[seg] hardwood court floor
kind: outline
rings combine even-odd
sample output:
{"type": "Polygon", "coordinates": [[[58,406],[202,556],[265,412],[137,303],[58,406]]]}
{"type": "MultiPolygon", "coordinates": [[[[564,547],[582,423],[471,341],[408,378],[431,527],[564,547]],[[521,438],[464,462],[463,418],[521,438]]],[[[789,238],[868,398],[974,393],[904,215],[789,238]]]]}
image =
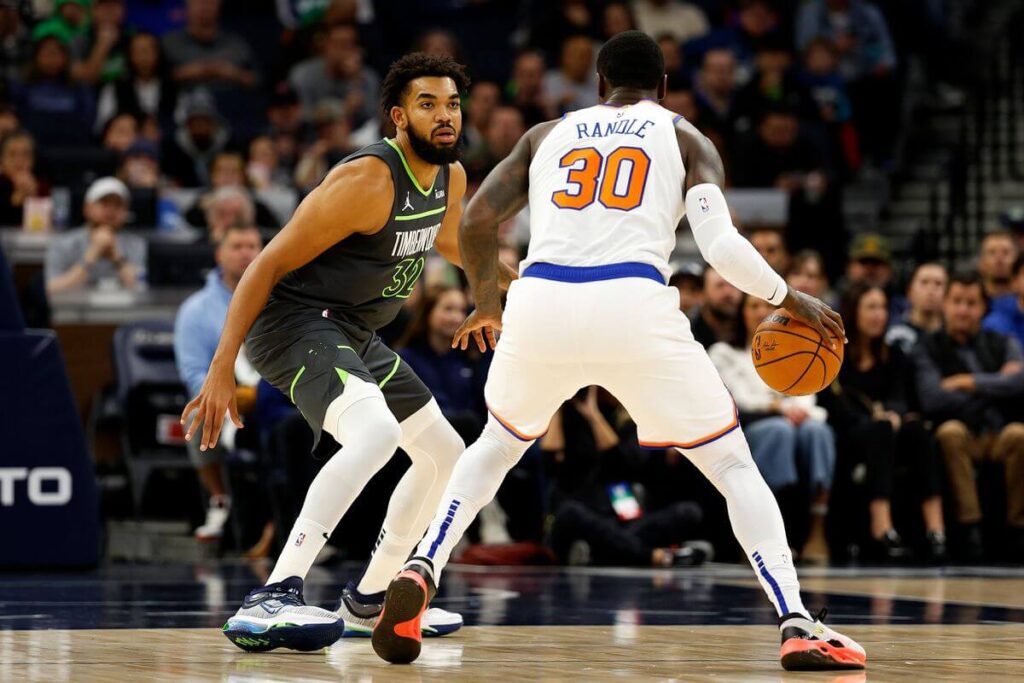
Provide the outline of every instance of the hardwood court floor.
{"type": "Polygon", "coordinates": [[[277,652],[255,655],[239,652],[216,629],[0,631],[0,680],[28,683],[70,680],[83,683],[137,681],[156,683],[175,681],[348,681],[364,683],[375,681],[503,681],[526,680],[561,681],[714,681],[744,683],[763,681],[853,683],[861,681],[1005,681],[1024,678],[1024,624],[962,625],[852,626],[843,629],[866,646],[869,654],[868,672],[785,673],[778,665],[775,631],[769,626],[641,626],[622,624],[614,626],[469,626],[455,636],[426,642],[422,657],[412,666],[390,666],[377,659],[367,640],[344,640],[326,651],[306,654],[277,652]]]}

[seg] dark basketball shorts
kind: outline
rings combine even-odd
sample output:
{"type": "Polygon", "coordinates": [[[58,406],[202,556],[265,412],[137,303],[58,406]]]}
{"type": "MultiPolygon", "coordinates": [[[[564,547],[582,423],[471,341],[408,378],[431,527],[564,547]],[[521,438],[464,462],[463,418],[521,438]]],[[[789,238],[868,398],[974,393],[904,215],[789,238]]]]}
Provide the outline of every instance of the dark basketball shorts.
{"type": "Polygon", "coordinates": [[[246,338],[246,349],[250,362],[263,378],[289,397],[312,428],[318,445],[327,407],[345,391],[346,382],[353,376],[378,385],[393,415],[400,423],[428,404],[432,398],[431,393],[411,368],[373,332],[339,319],[326,317],[319,310],[281,299],[272,299],[258,317],[246,338]]]}

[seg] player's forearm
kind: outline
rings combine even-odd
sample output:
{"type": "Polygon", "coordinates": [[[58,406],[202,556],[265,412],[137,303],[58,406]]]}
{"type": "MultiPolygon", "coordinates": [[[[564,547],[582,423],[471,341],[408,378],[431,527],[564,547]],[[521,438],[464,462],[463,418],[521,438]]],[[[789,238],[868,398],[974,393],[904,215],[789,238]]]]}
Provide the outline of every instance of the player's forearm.
{"type": "Polygon", "coordinates": [[[459,248],[462,266],[467,276],[477,305],[484,308],[500,305],[499,273],[497,223],[484,216],[474,216],[468,210],[460,226],[459,248]]]}
{"type": "Polygon", "coordinates": [[[695,186],[689,190],[685,199],[687,214],[695,240],[703,257],[721,276],[742,291],[766,300],[775,305],[781,305],[788,295],[788,288],[781,275],[775,273],[750,242],[741,236],[733,225],[723,194],[717,186],[709,183],[695,186]]]}
{"type": "Polygon", "coordinates": [[[245,271],[232,296],[222,333],[209,370],[233,371],[234,363],[245,337],[256,318],[265,305],[272,289],[281,276],[271,262],[257,258],[245,271]]]}

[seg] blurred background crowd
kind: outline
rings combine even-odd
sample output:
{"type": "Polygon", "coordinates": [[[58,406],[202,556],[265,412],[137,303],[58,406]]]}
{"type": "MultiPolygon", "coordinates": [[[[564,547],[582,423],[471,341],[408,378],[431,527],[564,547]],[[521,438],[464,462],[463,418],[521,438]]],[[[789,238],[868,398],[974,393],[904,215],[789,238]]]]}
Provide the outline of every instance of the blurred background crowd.
{"type": "MultiPolygon", "coordinates": [[[[464,95],[464,157],[470,193],[531,125],[598,102],[594,61],[604,39],[637,27],[657,39],[665,55],[669,87],[663,106],[685,116],[712,140],[724,158],[735,223],[791,286],[827,300],[842,312],[850,340],[840,378],[818,396],[787,398],[764,387],[749,361],[750,336],[771,307],[738,291],[702,262],[683,224],[673,262],[681,306],[735,398],[756,462],[782,505],[795,554],[806,563],[1022,560],[1024,551],[1024,174],[1016,152],[1024,137],[1024,65],[1017,40],[1024,16],[1017,3],[992,0],[560,0],[509,2],[496,0],[0,0],[0,236],[29,326],[56,328],[93,456],[105,519],[188,520],[188,533],[221,553],[272,557],[320,463],[309,456],[312,435],[289,401],[240,360],[236,369],[245,430],[227,430],[219,448],[203,454],[184,444],[176,416],[201,385],[240,274],[328,170],[348,153],[395,132],[378,104],[380,82],[392,60],[410,50],[449,55],[467,64],[474,84],[464,95]]],[[[720,497],[678,452],[640,449],[633,424],[613,396],[591,386],[566,403],[481,516],[463,561],[664,566],[738,557],[720,497]]],[[[461,274],[437,258],[428,268],[399,318],[379,333],[423,379],[467,443],[483,428],[487,355],[450,349],[450,338],[473,305],[461,274]]],[[[324,556],[360,559],[371,549],[390,491],[406,464],[396,457],[343,520],[324,556]]],[[[516,266],[530,239],[528,209],[501,227],[501,259],[516,266]]],[[[131,555],[108,534],[110,557],[131,555]]]]}

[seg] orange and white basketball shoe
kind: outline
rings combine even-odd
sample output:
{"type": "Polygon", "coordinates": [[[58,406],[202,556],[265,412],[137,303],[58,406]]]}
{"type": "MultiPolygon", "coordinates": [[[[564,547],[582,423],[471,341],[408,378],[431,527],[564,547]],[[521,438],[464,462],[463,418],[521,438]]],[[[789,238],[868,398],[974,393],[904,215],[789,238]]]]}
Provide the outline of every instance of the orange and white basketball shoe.
{"type": "Polygon", "coordinates": [[[858,643],[826,626],[822,622],[828,612],[824,608],[812,619],[801,613],[790,613],[780,617],[781,645],[780,659],[783,669],[791,671],[849,669],[866,669],[866,652],[858,643]]]}
{"type": "Polygon", "coordinates": [[[372,645],[375,652],[383,659],[391,663],[404,664],[413,662],[420,654],[422,643],[422,631],[421,622],[431,600],[437,592],[433,577],[432,564],[427,558],[413,557],[387,588],[381,614],[372,632],[372,645]]]}

